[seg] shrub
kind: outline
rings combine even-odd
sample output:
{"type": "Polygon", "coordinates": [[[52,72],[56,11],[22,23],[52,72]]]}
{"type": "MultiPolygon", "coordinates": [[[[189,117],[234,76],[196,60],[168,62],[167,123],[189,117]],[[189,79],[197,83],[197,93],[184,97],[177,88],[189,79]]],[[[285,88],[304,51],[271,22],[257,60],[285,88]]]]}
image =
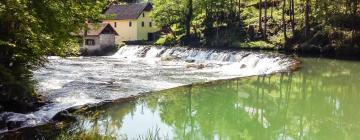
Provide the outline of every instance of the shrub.
{"type": "Polygon", "coordinates": [[[177,41],[178,40],[171,35],[169,33],[168,35],[164,35],[159,38],[155,43],[155,45],[172,45],[176,44],[177,41]]]}
{"type": "Polygon", "coordinates": [[[275,47],[275,45],[267,42],[265,41],[252,41],[250,42],[239,43],[237,44],[241,47],[240,48],[258,49],[274,49],[275,47]]]}

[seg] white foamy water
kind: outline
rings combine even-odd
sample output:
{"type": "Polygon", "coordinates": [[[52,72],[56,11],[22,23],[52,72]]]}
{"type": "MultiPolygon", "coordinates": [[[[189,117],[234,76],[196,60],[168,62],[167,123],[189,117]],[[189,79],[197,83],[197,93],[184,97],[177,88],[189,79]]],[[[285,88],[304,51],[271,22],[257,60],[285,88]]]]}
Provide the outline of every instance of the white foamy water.
{"type": "Polygon", "coordinates": [[[37,85],[38,93],[44,96],[53,103],[44,106],[38,111],[28,114],[6,113],[0,115],[0,117],[5,118],[10,121],[21,120],[23,126],[31,126],[46,123],[57,113],[68,108],[75,106],[96,103],[106,100],[110,100],[127,97],[150,91],[156,91],[193,83],[198,82],[205,82],[213,80],[224,79],[247,76],[269,74],[281,71],[286,71],[296,62],[283,55],[275,54],[267,54],[242,51],[213,50],[205,49],[195,49],[175,47],[174,48],[162,47],[140,46],[124,46],[115,55],[107,57],[76,57],[69,58],[49,57],[49,62],[45,68],[38,70],[34,72],[34,78],[38,83],[37,85]]]}

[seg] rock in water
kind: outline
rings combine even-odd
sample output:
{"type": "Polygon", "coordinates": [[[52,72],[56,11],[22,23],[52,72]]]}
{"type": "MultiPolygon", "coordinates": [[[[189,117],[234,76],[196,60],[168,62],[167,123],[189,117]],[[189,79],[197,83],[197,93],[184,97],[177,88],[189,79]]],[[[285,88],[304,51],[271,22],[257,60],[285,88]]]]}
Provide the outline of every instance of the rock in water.
{"type": "Polygon", "coordinates": [[[194,63],[196,61],[194,60],[185,60],[185,62],[190,63],[194,63]]]}

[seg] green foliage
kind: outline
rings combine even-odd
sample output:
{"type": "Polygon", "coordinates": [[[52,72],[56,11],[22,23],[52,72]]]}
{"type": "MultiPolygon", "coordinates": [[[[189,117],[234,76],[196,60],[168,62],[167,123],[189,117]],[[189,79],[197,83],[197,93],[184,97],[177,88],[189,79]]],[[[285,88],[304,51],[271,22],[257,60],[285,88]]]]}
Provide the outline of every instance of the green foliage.
{"type": "Polygon", "coordinates": [[[60,134],[57,138],[57,140],[115,140],[115,138],[110,136],[103,136],[97,133],[91,132],[87,133],[76,133],[71,135],[64,133],[60,134]]]}
{"type": "MultiPolygon", "coordinates": [[[[13,93],[14,91],[8,89],[8,85],[16,85],[20,87],[26,87],[31,85],[26,84],[31,78],[31,70],[43,65],[46,60],[46,55],[56,55],[63,56],[77,54],[78,52],[78,47],[77,38],[71,35],[70,33],[80,31],[85,25],[85,21],[93,21],[100,17],[100,13],[105,3],[105,0],[82,0],[74,1],[52,0],[7,0],[5,1],[0,1],[0,50],[0,72],[0,91],[3,95],[16,97],[17,92],[13,93]],[[26,81],[24,82],[13,82],[6,79],[15,79],[12,81],[26,81]]],[[[33,94],[33,90],[29,91],[25,91],[23,92],[33,94]]],[[[32,89],[33,88],[28,87],[23,90],[32,89]]],[[[33,99],[23,99],[28,101],[33,99]]],[[[3,99],[0,105],[3,105],[3,99]]]]}
{"type": "Polygon", "coordinates": [[[10,70],[1,65],[0,66],[0,93],[1,93],[0,97],[0,101],[1,105],[0,111],[10,111],[25,112],[29,111],[34,110],[34,102],[36,101],[35,94],[34,81],[31,80],[31,73],[29,72],[21,66],[13,66],[17,68],[16,69],[10,70]],[[21,77],[17,77],[14,75],[21,75],[21,77]]]}
{"type": "Polygon", "coordinates": [[[250,25],[257,25],[258,23],[258,19],[257,14],[258,16],[258,10],[254,7],[250,6],[252,7],[245,8],[243,9],[242,16],[244,20],[244,24],[247,26],[250,25]]]}
{"type": "Polygon", "coordinates": [[[172,45],[176,43],[176,38],[175,38],[171,35],[163,35],[165,36],[161,36],[155,43],[157,45],[172,45]]]}
{"type": "Polygon", "coordinates": [[[185,18],[185,0],[154,0],[152,1],[153,3],[155,8],[154,9],[152,12],[151,16],[154,20],[157,25],[161,27],[170,27],[174,25],[178,25],[182,24],[185,18]]]}
{"type": "MultiPolygon", "coordinates": [[[[229,33],[234,29],[238,31],[237,27],[242,27],[242,22],[238,20],[240,15],[239,6],[232,0],[224,0],[220,1],[210,0],[193,0],[192,2],[193,11],[193,15],[191,19],[191,28],[192,38],[203,39],[207,41],[206,44],[210,46],[214,45],[229,44],[233,39],[231,36],[240,37],[238,35],[241,31],[237,33],[229,33]],[[228,39],[224,42],[218,42],[224,38],[219,39],[220,36],[226,37],[230,36],[230,39],[228,39]],[[221,30],[221,34],[214,34],[215,30],[221,30]],[[211,38],[219,38],[215,40],[211,38]]],[[[158,25],[164,27],[174,36],[173,38],[182,38],[176,36],[185,34],[186,30],[186,23],[188,7],[188,0],[154,0],[154,9],[152,13],[152,17],[158,25]],[[174,27],[178,27],[176,32],[174,27]]],[[[164,44],[166,38],[170,37],[165,37],[159,40],[158,44],[164,44]]],[[[182,39],[180,39],[178,43],[184,43],[182,39]]],[[[187,40],[187,38],[183,38],[183,39],[187,40]]]]}
{"type": "Polygon", "coordinates": [[[250,41],[252,42],[239,43],[238,47],[239,46],[241,48],[245,48],[260,49],[274,49],[275,47],[275,45],[269,43],[264,41],[250,41]]]}
{"type": "MultiPolygon", "coordinates": [[[[250,0],[246,1],[228,0],[193,0],[194,13],[191,24],[192,34],[202,41],[204,46],[214,47],[237,46],[242,43],[251,48],[258,45],[266,45],[259,48],[272,48],[274,43],[277,46],[287,46],[283,49],[295,49],[296,44],[326,45],[335,48],[342,46],[359,46],[360,39],[359,30],[359,12],[360,2],[353,0],[344,1],[340,0],[328,1],[316,0],[318,1],[310,0],[305,1],[297,0],[282,1],[262,0],[250,0]],[[259,43],[258,40],[263,40],[270,43],[259,43]],[[245,33],[248,29],[252,29],[250,33],[245,33]],[[321,36],[322,36],[318,42],[315,41],[321,36]],[[332,38],[336,40],[331,42],[332,38]],[[243,43],[249,41],[252,43],[243,43]],[[307,3],[309,6],[307,10],[307,3]],[[335,37],[338,35],[342,37],[335,37]]],[[[175,36],[184,34],[185,29],[184,24],[186,9],[186,0],[167,1],[154,0],[155,6],[155,11],[152,15],[161,26],[174,27],[175,24],[180,29],[179,32],[172,32],[175,36]]]]}
{"type": "Polygon", "coordinates": [[[280,33],[280,32],[274,35],[270,36],[269,37],[269,42],[273,43],[271,44],[277,44],[275,45],[282,46],[284,43],[285,45],[285,39],[283,33],[280,33]]]}
{"type": "MultiPolygon", "coordinates": [[[[92,129],[88,131],[80,131],[69,133],[63,132],[59,135],[57,136],[56,140],[114,140],[119,139],[126,140],[130,139],[126,136],[128,135],[120,135],[111,136],[112,134],[101,135],[101,133],[97,125],[93,127],[97,129],[92,129]]],[[[159,128],[155,128],[155,129],[148,130],[147,134],[143,135],[140,135],[135,138],[135,140],[169,140],[171,139],[167,136],[161,136],[160,134],[160,130],[159,128]]],[[[106,126],[109,127],[111,126],[106,126]]]]}

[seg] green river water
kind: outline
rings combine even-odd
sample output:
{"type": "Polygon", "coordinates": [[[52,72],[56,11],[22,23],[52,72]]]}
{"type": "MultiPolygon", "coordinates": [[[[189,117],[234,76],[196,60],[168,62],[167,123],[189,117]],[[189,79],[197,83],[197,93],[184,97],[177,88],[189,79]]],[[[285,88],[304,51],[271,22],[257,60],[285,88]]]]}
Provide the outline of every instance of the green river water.
{"type": "Polygon", "coordinates": [[[136,139],[218,139],[234,139],[265,140],[269,139],[282,140],[302,139],[311,140],[355,140],[360,139],[360,89],[360,63],[355,61],[345,61],[325,59],[302,58],[302,68],[298,71],[291,73],[285,73],[266,76],[259,76],[207,83],[188,86],[157,92],[128,103],[116,105],[109,108],[99,110],[89,115],[84,115],[81,121],[73,125],[61,138],[69,138],[81,134],[83,138],[136,139]]]}

